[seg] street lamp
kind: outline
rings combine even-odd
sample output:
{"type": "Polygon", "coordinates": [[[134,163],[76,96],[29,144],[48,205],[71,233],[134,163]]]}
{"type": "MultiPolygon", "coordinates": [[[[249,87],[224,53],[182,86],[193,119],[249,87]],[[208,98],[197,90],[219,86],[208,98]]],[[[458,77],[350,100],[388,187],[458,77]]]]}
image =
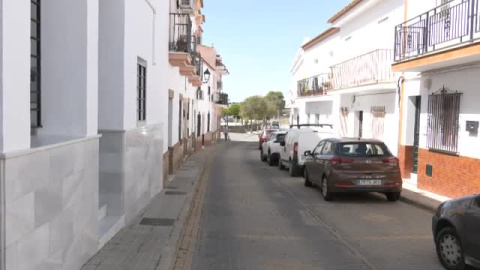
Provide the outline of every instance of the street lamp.
{"type": "Polygon", "coordinates": [[[210,78],[211,73],[210,72],[208,68],[207,68],[205,72],[204,73],[204,82],[202,83],[208,83],[208,82],[210,78]]]}

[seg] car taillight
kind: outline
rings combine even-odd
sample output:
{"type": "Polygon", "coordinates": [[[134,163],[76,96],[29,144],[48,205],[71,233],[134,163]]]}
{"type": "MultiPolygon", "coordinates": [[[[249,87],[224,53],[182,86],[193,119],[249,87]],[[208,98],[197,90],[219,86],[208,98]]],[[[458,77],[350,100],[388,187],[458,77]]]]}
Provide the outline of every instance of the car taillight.
{"type": "Polygon", "coordinates": [[[354,163],[354,160],[353,159],[343,158],[333,158],[329,160],[332,165],[339,164],[347,164],[354,163]]]}
{"type": "Polygon", "coordinates": [[[298,142],[294,143],[293,150],[293,154],[295,157],[298,156],[298,143],[296,143],[298,142]]]}
{"type": "Polygon", "coordinates": [[[387,158],[383,160],[384,163],[397,164],[399,163],[399,159],[395,157],[389,157],[391,158],[387,158]]]}

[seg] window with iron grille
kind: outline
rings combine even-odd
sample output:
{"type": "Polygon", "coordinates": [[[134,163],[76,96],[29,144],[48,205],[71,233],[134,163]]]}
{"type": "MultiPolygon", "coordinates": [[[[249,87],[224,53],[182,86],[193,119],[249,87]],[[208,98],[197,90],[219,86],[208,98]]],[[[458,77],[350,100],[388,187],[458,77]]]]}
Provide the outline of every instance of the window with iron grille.
{"type": "Polygon", "coordinates": [[[146,66],[138,62],[137,67],[137,120],[140,121],[145,121],[146,119],[146,81],[147,71],[146,66]]]}
{"type": "Polygon", "coordinates": [[[41,0],[31,0],[31,73],[30,80],[31,78],[30,91],[30,108],[31,126],[32,128],[41,127],[41,72],[40,51],[41,43],[40,26],[41,28],[40,6],[41,0]]]}
{"type": "Polygon", "coordinates": [[[431,94],[428,99],[428,114],[427,137],[427,148],[434,150],[453,153],[458,153],[458,137],[459,125],[460,103],[460,98],[462,94],[457,92],[452,92],[443,87],[439,92],[431,94]]]}

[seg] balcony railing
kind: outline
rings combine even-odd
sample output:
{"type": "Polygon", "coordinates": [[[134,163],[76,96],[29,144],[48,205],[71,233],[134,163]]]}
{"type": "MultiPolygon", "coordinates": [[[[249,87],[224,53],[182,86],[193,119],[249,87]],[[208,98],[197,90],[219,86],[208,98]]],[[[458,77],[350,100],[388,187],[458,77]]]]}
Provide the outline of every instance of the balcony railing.
{"type": "Polygon", "coordinates": [[[192,22],[189,14],[171,13],[170,16],[170,23],[169,46],[169,50],[173,52],[179,52],[192,53],[196,52],[196,39],[192,32],[192,22]]]}
{"type": "Polygon", "coordinates": [[[224,105],[228,105],[228,94],[226,93],[216,93],[214,99],[214,100],[217,104],[224,105]]]}
{"type": "Polygon", "coordinates": [[[480,37],[480,25],[478,9],[480,0],[454,0],[426,12],[410,20],[395,27],[395,62],[397,62],[416,57],[432,52],[463,44],[471,41],[480,37]]]}
{"type": "Polygon", "coordinates": [[[297,91],[298,95],[303,97],[308,96],[317,96],[326,95],[327,90],[331,90],[332,86],[329,73],[320,74],[306,79],[301,80],[297,82],[297,91]]]}
{"type": "Polygon", "coordinates": [[[392,72],[391,65],[393,62],[393,51],[386,49],[379,49],[351,59],[331,67],[333,89],[338,89],[382,82],[394,82],[394,73],[392,72]]]}

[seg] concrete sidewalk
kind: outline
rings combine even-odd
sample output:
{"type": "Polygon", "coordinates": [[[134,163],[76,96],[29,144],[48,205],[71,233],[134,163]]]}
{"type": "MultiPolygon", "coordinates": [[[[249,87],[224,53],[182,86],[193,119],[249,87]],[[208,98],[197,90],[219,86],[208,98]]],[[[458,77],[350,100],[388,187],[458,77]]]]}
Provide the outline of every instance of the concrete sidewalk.
{"type": "Polygon", "coordinates": [[[435,212],[439,205],[444,202],[451,199],[450,198],[433,193],[420,189],[413,183],[408,180],[403,180],[403,187],[402,196],[400,200],[406,203],[411,204],[431,212],[435,212]]]}
{"type": "Polygon", "coordinates": [[[153,270],[164,269],[171,269],[174,263],[179,240],[193,200],[199,181],[208,162],[208,156],[213,153],[215,147],[209,147],[187,159],[168,186],[160,193],[152,201],[133,223],[128,225],[110,240],[82,269],[87,270],[92,270],[149,269],[153,270]]]}

